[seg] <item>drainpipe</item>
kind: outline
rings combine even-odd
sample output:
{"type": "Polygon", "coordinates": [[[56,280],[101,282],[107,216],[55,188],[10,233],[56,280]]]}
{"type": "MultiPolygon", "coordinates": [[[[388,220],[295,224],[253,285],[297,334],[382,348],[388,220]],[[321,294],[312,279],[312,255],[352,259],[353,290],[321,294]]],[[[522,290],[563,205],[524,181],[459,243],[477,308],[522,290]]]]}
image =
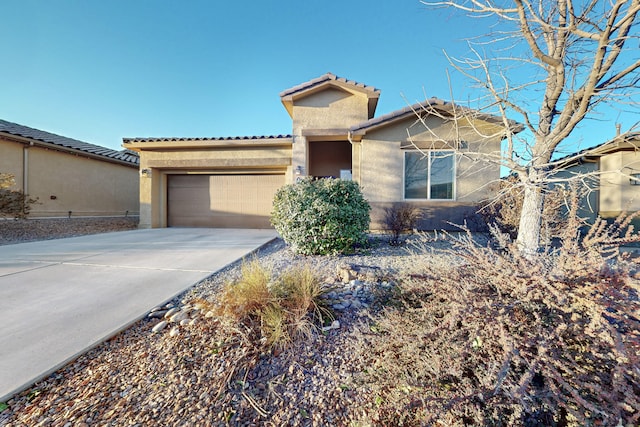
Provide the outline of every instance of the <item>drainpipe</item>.
{"type": "Polygon", "coordinates": [[[29,188],[29,161],[28,157],[29,147],[33,146],[33,142],[31,142],[23,147],[23,169],[22,186],[22,190],[23,194],[27,195],[29,188]]]}

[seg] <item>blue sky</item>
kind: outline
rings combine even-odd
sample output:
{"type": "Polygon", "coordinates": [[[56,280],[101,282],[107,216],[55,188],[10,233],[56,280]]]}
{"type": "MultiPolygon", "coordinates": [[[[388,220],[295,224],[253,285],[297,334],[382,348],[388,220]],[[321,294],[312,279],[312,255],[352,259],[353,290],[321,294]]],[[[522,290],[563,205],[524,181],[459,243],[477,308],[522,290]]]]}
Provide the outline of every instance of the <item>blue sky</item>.
{"type": "MultiPolygon", "coordinates": [[[[474,95],[446,62],[442,49],[458,55],[467,51],[463,38],[482,32],[479,21],[451,15],[451,11],[428,9],[417,0],[334,0],[226,1],[108,0],[1,0],[0,50],[3,58],[0,68],[0,118],[119,150],[123,137],[203,137],[290,134],[291,122],[277,95],[283,90],[328,72],[379,88],[382,92],[376,115],[385,114],[427,97],[464,99],[474,95]],[[453,77],[450,89],[446,69],[453,77]]],[[[574,139],[582,147],[599,143],[614,136],[614,121],[621,121],[624,127],[631,127],[633,118],[613,113],[580,132],[574,139]]]]}

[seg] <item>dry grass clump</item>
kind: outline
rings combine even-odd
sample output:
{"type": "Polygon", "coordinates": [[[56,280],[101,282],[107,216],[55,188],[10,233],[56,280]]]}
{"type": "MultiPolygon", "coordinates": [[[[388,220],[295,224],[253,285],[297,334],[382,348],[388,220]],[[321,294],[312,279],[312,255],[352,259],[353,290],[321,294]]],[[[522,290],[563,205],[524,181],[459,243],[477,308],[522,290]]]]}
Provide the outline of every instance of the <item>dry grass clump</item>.
{"type": "Polygon", "coordinates": [[[270,269],[256,259],[242,263],[239,277],[226,283],[215,303],[202,299],[192,300],[191,304],[206,314],[208,321],[199,326],[209,338],[211,345],[209,351],[212,355],[224,355],[225,361],[219,368],[211,385],[216,390],[215,401],[240,383],[241,394],[260,416],[266,416],[266,412],[249,396],[242,391],[247,384],[247,378],[263,357],[271,353],[276,355],[303,339],[312,338],[314,330],[318,329],[328,320],[333,320],[333,314],[322,298],[330,289],[324,286],[315,272],[307,265],[294,265],[277,275],[270,269]]]}
{"type": "Polygon", "coordinates": [[[372,320],[371,333],[361,336],[360,356],[366,367],[358,379],[374,392],[366,414],[375,425],[512,425],[529,426],[638,425],[640,421],[640,352],[639,287],[615,249],[622,243],[640,240],[629,226],[629,217],[621,217],[611,225],[599,220],[582,239],[578,238],[579,221],[571,221],[563,234],[564,244],[560,249],[543,253],[533,259],[524,258],[513,245],[506,243],[498,250],[479,245],[469,235],[454,239],[457,248],[441,256],[424,256],[422,266],[403,280],[395,306],[387,308],[372,320]]]}
{"type": "Polygon", "coordinates": [[[240,278],[227,284],[224,288],[213,312],[224,319],[230,320],[235,327],[241,327],[257,337],[259,343],[280,349],[286,347],[297,339],[311,336],[314,328],[322,326],[327,319],[332,319],[332,313],[321,297],[330,290],[323,285],[317,274],[307,265],[292,267],[275,276],[270,269],[254,260],[242,265],[240,278]]]}

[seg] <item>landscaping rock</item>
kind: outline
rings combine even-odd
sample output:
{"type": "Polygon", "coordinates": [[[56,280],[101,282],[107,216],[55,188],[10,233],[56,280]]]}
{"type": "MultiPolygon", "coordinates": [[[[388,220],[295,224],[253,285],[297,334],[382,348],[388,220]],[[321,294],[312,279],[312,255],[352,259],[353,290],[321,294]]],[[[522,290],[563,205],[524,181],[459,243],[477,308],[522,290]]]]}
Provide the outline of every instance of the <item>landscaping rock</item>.
{"type": "Polygon", "coordinates": [[[174,323],[178,323],[188,317],[188,315],[186,312],[182,311],[178,311],[169,317],[169,321],[174,323]]]}
{"type": "Polygon", "coordinates": [[[336,267],[336,271],[338,276],[343,283],[348,283],[353,280],[357,277],[357,271],[351,265],[347,264],[341,264],[336,267]]]}
{"type": "Polygon", "coordinates": [[[152,328],[152,332],[156,333],[161,331],[167,326],[168,322],[166,321],[162,321],[158,323],[152,328]]]}
{"type": "Polygon", "coordinates": [[[167,312],[166,310],[161,310],[157,311],[153,311],[148,314],[147,317],[152,318],[163,318],[167,312]]]}
{"type": "Polygon", "coordinates": [[[180,311],[180,309],[176,307],[173,307],[166,312],[164,317],[169,319],[172,316],[176,313],[180,311]]]}

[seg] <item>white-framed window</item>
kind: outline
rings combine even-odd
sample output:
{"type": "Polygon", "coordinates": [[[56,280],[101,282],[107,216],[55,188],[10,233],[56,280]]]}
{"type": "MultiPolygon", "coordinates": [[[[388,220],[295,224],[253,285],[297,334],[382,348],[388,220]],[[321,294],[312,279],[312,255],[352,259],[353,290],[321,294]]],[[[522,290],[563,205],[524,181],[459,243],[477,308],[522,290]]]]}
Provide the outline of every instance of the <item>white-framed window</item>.
{"type": "Polygon", "coordinates": [[[630,176],[630,184],[636,186],[640,186],[640,173],[632,173],[630,176]]]}
{"type": "Polygon", "coordinates": [[[455,200],[455,152],[452,150],[428,150],[422,151],[412,150],[408,150],[404,152],[404,194],[404,199],[413,200],[455,200]]]}

